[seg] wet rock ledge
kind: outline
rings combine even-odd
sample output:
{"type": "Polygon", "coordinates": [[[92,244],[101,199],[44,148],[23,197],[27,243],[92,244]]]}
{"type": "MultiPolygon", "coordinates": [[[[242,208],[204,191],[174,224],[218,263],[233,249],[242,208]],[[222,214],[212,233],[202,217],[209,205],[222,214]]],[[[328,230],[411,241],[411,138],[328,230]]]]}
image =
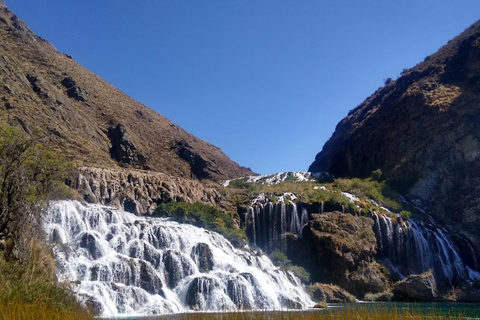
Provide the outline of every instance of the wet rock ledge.
{"type": "Polygon", "coordinates": [[[80,167],[75,172],[68,183],[70,187],[74,188],[78,192],[80,197],[86,201],[92,203],[99,203],[113,206],[137,214],[151,214],[155,208],[157,204],[170,201],[199,202],[215,205],[219,205],[221,197],[214,187],[210,187],[205,183],[194,180],[173,177],[168,174],[138,170],[128,169],[107,169],[87,167],[80,167]]]}

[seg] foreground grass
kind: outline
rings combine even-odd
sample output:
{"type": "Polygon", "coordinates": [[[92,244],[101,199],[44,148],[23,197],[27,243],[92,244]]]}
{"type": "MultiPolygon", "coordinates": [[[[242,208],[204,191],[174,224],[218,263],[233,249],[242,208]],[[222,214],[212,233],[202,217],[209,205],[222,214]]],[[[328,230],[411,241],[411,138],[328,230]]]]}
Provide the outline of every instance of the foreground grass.
{"type": "Polygon", "coordinates": [[[52,307],[51,303],[43,301],[37,301],[33,303],[14,303],[0,304],[0,319],[3,320],[72,320],[90,320],[94,318],[86,313],[79,310],[71,309],[60,309],[52,307]]]}
{"type": "MultiPolygon", "coordinates": [[[[193,313],[165,316],[161,319],[190,320],[325,320],[382,320],[386,319],[391,320],[423,320],[428,319],[449,320],[466,319],[465,315],[458,313],[452,313],[448,314],[435,312],[436,311],[428,312],[413,309],[395,309],[389,310],[364,307],[357,308],[330,308],[317,311],[279,312],[249,312],[227,313],[193,313]]],[[[149,320],[160,319],[159,317],[147,317],[142,320],[149,320]]]]}
{"type": "Polygon", "coordinates": [[[40,245],[32,241],[31,248],[31,255],[27,263],[13,260],[7,261],[3,258],[2,252],[0,250],[0,320],[26,320],[30,319],[41,320],[46,319],[83,320],[89,320],[94,318],[91,314],[77,303],[74,295],[67,287],[60,284],[56,281],[54,270],[55,270],[55,265],[51,254],[40,245]]]}

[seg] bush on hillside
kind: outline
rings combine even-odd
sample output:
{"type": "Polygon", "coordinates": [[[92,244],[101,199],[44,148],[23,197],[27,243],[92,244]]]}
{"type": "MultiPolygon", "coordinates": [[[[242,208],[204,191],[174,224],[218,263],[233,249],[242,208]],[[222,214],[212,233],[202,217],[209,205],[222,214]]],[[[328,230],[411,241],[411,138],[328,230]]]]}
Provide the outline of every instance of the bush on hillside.
{"type": "Polygon", "coordinates": [[[55,198],[59,194],[65,194],[64,178],[71,167],[70,163],[53,151],[51,147],[45,143],[47,136],[29,136],[19,129],[9,126],[1,126],[0,131],[0,240],[14,242],[5,253],[7,259],[13,258],[28,261],[29,257],[29,241],[36,237],[41,239],[40,219],[45,207],[45,201],[55,198]],[[29,239],[24,239],[27,234],[29,239]],[[15,257],[10,255],[14,252],[15,257]]]}
{"type": "Polygon", "coordinates": [[[201,203],[172,202],[168,203],[163,203],[158,206],[153,214],[163,217],[168,217],[178,222],[190,224],[220,233],[228,239],[234,246],[239,247],[243,246],[245,243],[246,236],[244,232],[236,227],[234,219],[230,216],[217,208],[213,206],[201,203]]]}

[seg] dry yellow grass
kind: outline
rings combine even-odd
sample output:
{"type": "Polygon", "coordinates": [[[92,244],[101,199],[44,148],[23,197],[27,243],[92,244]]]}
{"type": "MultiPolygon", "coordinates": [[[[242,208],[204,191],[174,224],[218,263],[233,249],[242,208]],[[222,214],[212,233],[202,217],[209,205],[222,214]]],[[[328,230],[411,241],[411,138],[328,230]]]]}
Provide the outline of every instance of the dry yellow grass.
{"type": "MultiPolygon", "coordinates": [[[[382,309],[374,309],[366,307],[356,308],[331,308],[318,311],[280,312],[249,312],[227,313],[191,313],[163,316],[162,319],[189,320],[325,320],[382,320],[386,319],[391,320],[423,320],[427,319],[448,320],[466,319],[464,315],[459,313],[443,314],[435,312],[425,312],[414,308],[410,309],[394,309],[390,310],[382,309]]],[[[150,320],[159,319],[158,317],[148,317],[141,320],[150,320]]]]}
{"type": "Polygon", "coordinates": [[[0,304],[0,320],[66,320],[89,320],[93,319],[93,316],[83,311],[75,309],[61,309],[52,308],[50,303],[37,302],[32,304],[18,303],[0,304]]]}

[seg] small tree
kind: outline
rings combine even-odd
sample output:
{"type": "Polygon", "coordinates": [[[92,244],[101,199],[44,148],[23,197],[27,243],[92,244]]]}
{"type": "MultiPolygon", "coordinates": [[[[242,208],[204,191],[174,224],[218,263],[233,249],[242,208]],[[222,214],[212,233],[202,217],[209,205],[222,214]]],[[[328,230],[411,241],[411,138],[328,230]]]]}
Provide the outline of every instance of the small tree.
{"type": "Polygon", "coordinates": [[[371,176],[372,180],[376,181],[380,181],[382,177],[383,173],[381,170],[382,169],[377,169],[373,171],[372,170],[371,176]]]}
{"type": "Polygon", "coordinates": [[[43,208],[42,204],[53,197],[63,185],[63,180],[70,165],[64,159],[42,143],[46,137],[31,137],[16,128],[4,125],[0,129],[0,239],[12,239],[18,250],[22,236],[35,237],[30,233],[40,225],[39,220],[43,208]]]}

